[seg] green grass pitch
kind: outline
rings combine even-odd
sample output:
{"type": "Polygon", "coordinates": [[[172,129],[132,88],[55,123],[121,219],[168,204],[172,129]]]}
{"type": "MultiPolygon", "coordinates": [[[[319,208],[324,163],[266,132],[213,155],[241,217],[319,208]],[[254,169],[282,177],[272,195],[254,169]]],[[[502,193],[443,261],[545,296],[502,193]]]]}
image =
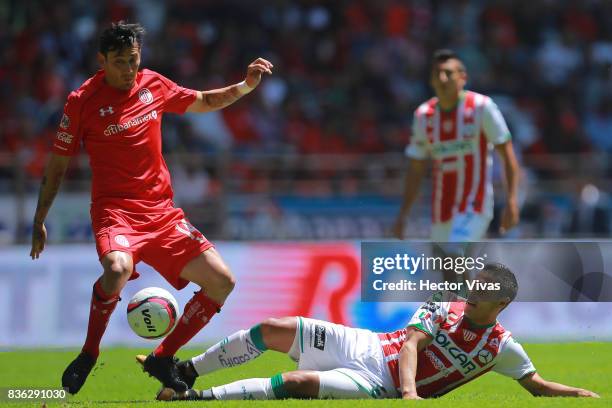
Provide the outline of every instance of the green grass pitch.
{"type": "MultiPolygon", "coordinates": [[[[602,399],[544,398],[534,398],[513,381],[491,372],[439,399],[418,402],[419,406],[446,407],[458,408],[496,406],[529,407],[534,406],[557,407],[612,407],[612,343],[563,343],[559,344],[528,344],[524,346],[541,375],[547,379],[593,390],[601,395],[602,399]]],[[[103,350],[97,365],[79,394],[68,398],[68,402],[46,401],[47,407],[65,406],[86,407],[136,407],[193,406],[208,405],[218,407],[318,407],[325,406],[358,408],[365,407],[399,407],[416,402],[395,400],[325,401],[235,401],[162,403],[153,400],[159,386],[156,380],[145,375],[135,361],[135,354],[145,354],[151,350],[112,348],[103,350]]],[[[76,350],[21,350],[0,353],[0,386],[6,393],[6,388],[58,388],[62,371],[76,354],[76,350]]],[[[197,381],[196,388],[203,388],[248,377],[269,377],[276,373],[294,369],[295,365],[284,355],[268,351],[264,356],[246,365],[214,373],[197,381]]],[[[42,401],[8,403],[0,400],[0,406],[14,407],[21,406],[41,407],[42,401]]],[[[179,357],[184,358],[199,353],[202,349],[193,348],[180,351],[179,357]]]]}

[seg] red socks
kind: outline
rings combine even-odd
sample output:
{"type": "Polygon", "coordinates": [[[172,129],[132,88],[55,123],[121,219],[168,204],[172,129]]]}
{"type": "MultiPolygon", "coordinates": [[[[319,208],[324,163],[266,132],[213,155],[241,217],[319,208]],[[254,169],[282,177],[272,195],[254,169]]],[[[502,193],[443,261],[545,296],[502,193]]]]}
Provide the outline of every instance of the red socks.
{"type": "Polygon", "coordinates": [[[109,295],[104,292],[101,286],[100,279],[98,279],[93,287],[86,341],[81,351],[86,352],[96,359],[99,354],[99,346],[111,315],[120,299],[119,295],[109,295]]]}
{"type": "Polygon", "coordinates": [[[185,344],[191,339],[207,324],[214,314],[220,311],[221,305],[208,297],[200,290],[194,294],[192,298],[186,305],[182,316],[174,329],[153,352],[154,356],[167,357],[172,356],[185,344]]]}

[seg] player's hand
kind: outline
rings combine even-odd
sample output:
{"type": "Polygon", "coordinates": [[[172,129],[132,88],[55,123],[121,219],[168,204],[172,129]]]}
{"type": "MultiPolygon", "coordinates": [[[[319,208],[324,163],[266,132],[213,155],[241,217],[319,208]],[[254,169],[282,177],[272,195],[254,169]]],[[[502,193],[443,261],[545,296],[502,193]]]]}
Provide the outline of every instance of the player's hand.
{"type": "Polygon", "coordinates": [[[47,237],[47,232],[44,223],[40,223],[34,222],[32,233],[32,245],[30,255],[33,260],[39,258],[40,254],[44,249],[47,237]]]}
{"type": "Polygon", "coordinates": [[[247,75],[245,79],[246,84],[251,88],[257,87],[261,80],[263,73],[272,74],[273,64],[266,60],[262,58],[258,58],[248,66],[247,75]]]}
{"type": "Polygon", "coordinates": [[[405,222],[403,217],[399,216],[394,223],[392,227],[392,231],[391,232],[393,237],[394,237],[401,240],[404,239],[404,226],[405,222]]]}
{"type": "Polygon", "coordinates": [[[502,212],[501,224],[499,230],[500,234],[504,235],[511,229],[518,224],[519,220],[519,209],[516,200],[508,201],[502,212]]]}
{"type": "Polygon", "coordinates": [[[585,397],[600,398],[600,396],[596,393],[585,389],[582,389],[578,390],[578,397],[585,397]]]}

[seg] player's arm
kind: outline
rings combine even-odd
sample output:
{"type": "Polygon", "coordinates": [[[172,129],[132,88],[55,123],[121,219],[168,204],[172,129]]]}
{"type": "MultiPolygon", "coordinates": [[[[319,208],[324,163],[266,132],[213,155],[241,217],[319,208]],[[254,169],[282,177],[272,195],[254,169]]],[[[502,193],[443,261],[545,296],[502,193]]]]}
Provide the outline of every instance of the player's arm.
{"type": "Polygon", "coordinates": [[[555,396],[578,397],[590,397],[599,398],[599,395],[591,391],[585,389],[577,388],[545,380],[537,373],[528,374],[525,378],[519,380],[520,385],[535,396],[548,396],[550,397],[555,396]]]}
{"type": "Polygon", "coordinates": [[[500,233],[504,234],[519,223],[519,212],[517,196],[518,192],[519,168],[513,147],[512,142],[509,140],[504,143],[494,146],[502,161],[504,171],[506,195],[506,204],[502,214],[500,229],[500,233]]]}
{"type": "Polygon", "coordinates": [[[61,185],[70,160],[70,156],[63,156],[51,153],[49,161],[46,167],[40,187],[36,211],[34,217],[32,235],[32,245],[30,255],[32,259],[37,259],[44,249],[46,240],[46,229],[44,225],[44,221],[61,185]]]}
{"type": "Polygon", "coordinates": [[[401,207],[393,228],[393,235],[399,239],[403,239],[404,235],[404,226],[406,218],[419,193],[422,180],[424,178],[427,168],[427,160],[421,159],[411,158],[408,167],[404,182],[404,188],[401,207]]]}
{"type": "Polygon", "coordinates": [[[403,399],[423,399],[417,395],[416,385],[417,359],[418,353],[426,347],[431,341],[431,336],[420,330],[414,327],[407,327],[406,339],[400,350],[399,361],[400,392],[403,399]]]}
{"type": "Polygon", "coordinates": [[[187,112],[208,112],[218,110],[230,105],[257,87],[260,82],[263,73],[272,74],[273,65],[268,61],[262,58],[258,58],[248,66],[246,78],[243,82],[226,87],[207,91],[198,91],[195,101],[187,108],[187,112]]]}
{"type": "Polygon", "coordinates": [[[519,176],[519,169],[518,164],[511,141],[511,135],[502,113],[492,99],[486,98],[483,108],[483,126],[484,132],[489,142],[493,144],[503,163],[505,181],[506,197],[506,204],[502,213],[502,217],[500,225],[500,233],[504,234],[519,223],[519,213],[517,196],[519,176]]]}

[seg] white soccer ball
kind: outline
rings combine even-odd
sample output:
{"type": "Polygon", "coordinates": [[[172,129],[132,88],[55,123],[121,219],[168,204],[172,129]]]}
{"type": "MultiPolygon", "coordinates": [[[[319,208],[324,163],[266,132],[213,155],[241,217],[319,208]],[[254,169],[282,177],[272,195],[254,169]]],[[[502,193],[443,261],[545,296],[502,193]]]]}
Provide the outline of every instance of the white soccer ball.
{"type": "Polygon", "coordinates": [[[132,297],[127,308],[127,312],[128,322],[131,328],[138,336],[148,339],[157,339],[162,337],[169,333],[174,327],[177,321],[179,308],[176,299],[167,291],[161,288],[155,287],[151,287],[140,290],[132,297]]]}

